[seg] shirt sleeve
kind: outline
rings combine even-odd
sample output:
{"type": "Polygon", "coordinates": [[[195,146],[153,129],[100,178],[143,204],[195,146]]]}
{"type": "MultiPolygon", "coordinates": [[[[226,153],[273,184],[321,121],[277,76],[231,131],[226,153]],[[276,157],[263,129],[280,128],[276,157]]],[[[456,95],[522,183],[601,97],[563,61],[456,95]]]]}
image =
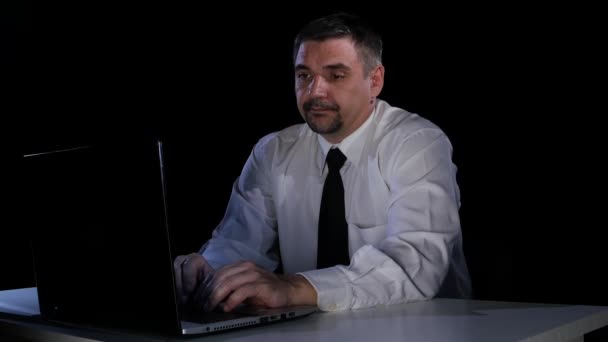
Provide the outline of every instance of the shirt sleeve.
{"type": "Polygon", "coordinates": [[[317,291],[319,309],[327,311],[354,309],[430,299],[437,294],[449,269],[452,250],[460,237],[459,204],[459,192],[456,182],[456,169],[451,160],[452,148],[448,138],[438,129],[422,129],[399,141],[388,141],[386,146],[397,146],[394,150],[380,150],[378,165],[391,194],[387,221],[386,236],[377,246],[365,245],[354,253],[349,266],[337,266],[319,270],[300,272],[317,291]]]}
{"type": "Polygon", "coordinates": [[[213,232],[212,237],[202,248],[200,252],[214,269],[239,261],[251,261],[269,271],[274,271],[278,265],[278,249],[276,245],[277,236],[276,225],[276,216],[272,202],[272,196],[269,186],[268,173],[265,169],[267,154],[265,154],[271,136],[268,136],[257,143],[245,164],[239,177],[234,183],[228,205],[223,219],[213,232]]]}

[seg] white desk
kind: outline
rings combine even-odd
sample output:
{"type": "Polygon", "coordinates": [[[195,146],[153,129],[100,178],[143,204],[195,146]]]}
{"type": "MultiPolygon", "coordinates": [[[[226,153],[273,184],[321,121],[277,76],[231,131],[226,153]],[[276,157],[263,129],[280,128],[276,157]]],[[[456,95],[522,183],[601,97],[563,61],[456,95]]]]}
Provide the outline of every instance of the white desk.
{"type": "MultiPolygon", "coordinates": [[[[428,301],[378,308],[329,313],[317,313],[297,320],[196,338],[188,338],[187,341],[279,341],[283,342],[316,341],[363,341],[367,342],[386,341],[529,341],[582,341],[584,334],[608,325],[608,307],[537,304],[448,299],[435,299],[428,301]]],[[[81,337],[108,341],[145,340],[156,340],[156,338],[128,335],[107,334],[76,329],[70,329],[28,322],[17,322],[12,319],[0,318],[1,322],[15,334],[16,329],[32,331],[46,338],[60,336],[69,340],[79,341],[81,337]]],[[[34,314],[38,313],[37,294],[35,288],[0,291],[0,311],[22,314],[34,314]]]]}

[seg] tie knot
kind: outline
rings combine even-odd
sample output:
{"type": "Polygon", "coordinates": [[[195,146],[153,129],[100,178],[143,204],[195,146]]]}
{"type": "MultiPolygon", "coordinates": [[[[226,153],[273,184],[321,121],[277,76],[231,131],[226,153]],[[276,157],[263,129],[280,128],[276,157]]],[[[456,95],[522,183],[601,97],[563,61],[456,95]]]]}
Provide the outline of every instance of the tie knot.
{"type": "Polygon", "coordinates": [[[338,171],[343,165],[347,159],[345,155],[341,152],[339,148],[331,148],[328,153],[326,158],[326,162],[328,165],[330,171],[338,171]]]}

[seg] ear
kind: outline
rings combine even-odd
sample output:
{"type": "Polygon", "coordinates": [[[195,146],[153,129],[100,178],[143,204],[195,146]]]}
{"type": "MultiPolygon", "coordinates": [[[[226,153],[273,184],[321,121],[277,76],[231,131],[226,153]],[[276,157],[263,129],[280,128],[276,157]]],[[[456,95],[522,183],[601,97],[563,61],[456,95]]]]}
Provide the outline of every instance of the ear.
{"type": "Polygon", "coordinates": [[[383,65],[378,65],[371,71],[370,76],[370,83],[371,93],[372,97],[377,97],[380,93],[383,87],[384,81],[384,72],[385,70],[383,65]]]}

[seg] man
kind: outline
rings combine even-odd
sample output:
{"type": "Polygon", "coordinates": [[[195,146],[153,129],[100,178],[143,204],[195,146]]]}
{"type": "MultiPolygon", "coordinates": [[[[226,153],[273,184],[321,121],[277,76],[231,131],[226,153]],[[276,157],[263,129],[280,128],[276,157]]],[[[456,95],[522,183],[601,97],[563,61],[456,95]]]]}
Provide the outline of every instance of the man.
{"type": "Polygon", "coordinates": [[[336,14],[311,22],[300,31],[294,45],[295,87],[298,108],[306,123],[287,128],[264,137],[257,143],[233,187],[225,217],[200,252],[177,257],[174,263],[177,288],[183,302],[208,311],[218,308],[228,312],[243,302],[273,307],[303,304],[316,305],[324,311],[351,309],[428,299],[438,295],[466,297],[470,294],[470,281],[463,253],[459,217],[459,191],[456,181],[456,168],[451,161],[452,147],[447,137],[437,126],[415,114],[392,106],[377,98],[383,87],[385,69],[381,63],[382,42],[379,36],[355,16],[336,14]],[[284,274],[273,273],[281,264],[284,274]]]}

